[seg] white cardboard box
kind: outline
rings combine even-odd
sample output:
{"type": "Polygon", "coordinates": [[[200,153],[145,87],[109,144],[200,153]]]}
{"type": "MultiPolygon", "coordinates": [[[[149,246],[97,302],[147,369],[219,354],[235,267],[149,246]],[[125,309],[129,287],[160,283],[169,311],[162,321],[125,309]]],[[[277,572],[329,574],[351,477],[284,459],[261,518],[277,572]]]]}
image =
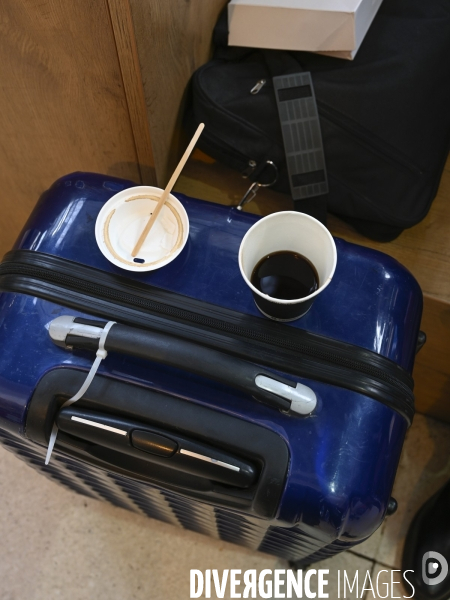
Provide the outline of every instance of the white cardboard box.
{"type": "Polygon", "coordinates": [[[332,54],[338,57],[352,59],[355,55],[380,5],[383,0],[231,0],[228,6],[229,45],[287,50],[300,50],[332,54]]]}

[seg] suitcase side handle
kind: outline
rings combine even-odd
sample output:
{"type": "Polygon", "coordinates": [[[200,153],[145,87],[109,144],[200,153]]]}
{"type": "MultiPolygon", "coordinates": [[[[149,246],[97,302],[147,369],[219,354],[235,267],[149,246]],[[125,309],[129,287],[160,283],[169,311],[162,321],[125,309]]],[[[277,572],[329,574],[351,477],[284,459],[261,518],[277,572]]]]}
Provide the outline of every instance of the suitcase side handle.
{"type": "MultiPolygon", "coordinates": [[[[316,408],[317,398],[312,389],[300,383],[275,374],[255,364],[207,347],[207,332],[205,332],[205,346],[169,335],[119,324],[115,324],[111,328],[105,340],[105,349],[109,352],[115,352],[149,360],[183,370],[237,389],[252,396],[257,400],[276,409],[301,415],[309,415],[316,408]]],[[[101,321],[64,316],[52,321],[49,328],[50,336],[55,343],[63,347],[85,349],[96,351],[98,347],[98,342],[105,323],[101,321]]]]}

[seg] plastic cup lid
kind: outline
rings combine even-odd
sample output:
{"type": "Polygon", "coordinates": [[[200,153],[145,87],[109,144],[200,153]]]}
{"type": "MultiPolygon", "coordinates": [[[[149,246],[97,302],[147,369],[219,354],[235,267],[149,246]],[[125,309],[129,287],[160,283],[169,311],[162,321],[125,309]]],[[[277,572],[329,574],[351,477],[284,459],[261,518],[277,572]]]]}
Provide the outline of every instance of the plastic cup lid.
{"type": "Polygon", "coordinates": [[[181,251],[186,243],[189,232],[189,223],[186,211],[178,199],[170,194],[136,258],[131,255],[133,249],[162,193],[162,189],[146,186],[139,186],[121,191],[110,199],[102,208],[97,218],[95,232],[97,243],[104,256],[115,265],[124,269],[134,271],[148,271],[160,268],[175,259],[181,251]]]}

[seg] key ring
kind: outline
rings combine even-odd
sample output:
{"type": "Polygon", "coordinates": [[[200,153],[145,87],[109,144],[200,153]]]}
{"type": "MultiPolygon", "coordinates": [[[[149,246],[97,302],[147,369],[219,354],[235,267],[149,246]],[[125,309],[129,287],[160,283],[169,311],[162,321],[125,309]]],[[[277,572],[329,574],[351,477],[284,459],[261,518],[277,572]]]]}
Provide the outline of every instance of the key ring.
{"type": "Polygon", "coordinates": [[[252,183],[242,198],[237,206],[236,205],[237,210],[242,210],[243,206],[251,201],[256,195],[258,191],[261,187],[271,187],[277,182],[279,173],[276,165],[272,160],[267,160],[260,174],[265,171],[268,166],[274,169],[274,180],[268,183],[263,183],[256,181],[252,183]]]}

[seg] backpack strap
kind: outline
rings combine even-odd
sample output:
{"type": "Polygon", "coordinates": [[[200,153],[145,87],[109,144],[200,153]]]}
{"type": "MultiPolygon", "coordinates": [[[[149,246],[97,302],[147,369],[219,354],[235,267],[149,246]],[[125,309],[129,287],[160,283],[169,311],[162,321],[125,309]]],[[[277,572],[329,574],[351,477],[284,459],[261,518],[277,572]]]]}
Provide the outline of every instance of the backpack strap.
{"type": "Polygon", "coordinates": [[[311,76],[290,53],[283,51],[262,50],[262,53],[273,82],[286,156],[291,192],[295,210],[311,215],[326,225],[328,189],[328,185],[320,125],[311,76]],[[304,115],[308,115],[306,121],[304,115]]]}

